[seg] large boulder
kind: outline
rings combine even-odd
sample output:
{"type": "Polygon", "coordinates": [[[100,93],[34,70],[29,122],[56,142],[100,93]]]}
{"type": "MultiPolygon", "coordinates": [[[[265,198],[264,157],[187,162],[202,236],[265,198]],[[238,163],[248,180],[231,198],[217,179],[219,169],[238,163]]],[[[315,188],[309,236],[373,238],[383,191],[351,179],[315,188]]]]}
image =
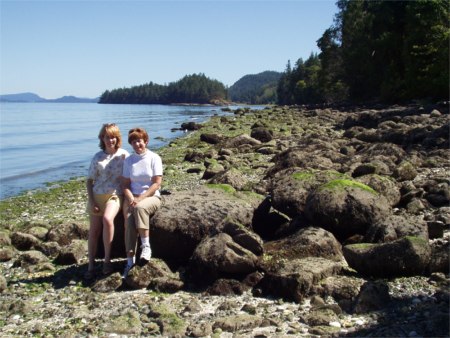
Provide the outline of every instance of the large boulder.
{"type": "Polygon", "coordinates": [[[378,244],[362,243],[344,246],[343,250],[344,256],[349,266],[356,270],[359,273],[365,276],[380,278],[411,276],[424,274],[427,271],[431,255],[431,249],[428,241],[417,237],[406,237],[389,243],[378,244]]]}
{"type": "Polygon", "coordinates": [[[47,241],[52,241],[57,242],[60,246],[65,246],[69,244],[74,240],[82,239],[87,240],[89,231],[89,224],[68,223],[70,224],[65,224],[61,224],[55,225],[51,228],[47,234],[47,241]]]}
{"type": "Polygon", "coordinates": [[[299,230],[294,234],[285,238],[278,240],[265,243],[264,247],[266,255],[269,255],[273,257],[289,259],[312,257],[321,257],[336,261],[341,261],[343,258],[341,247],[341,245],[331,233],[321,228],[309,227],[299,230]]]}
{"type": "Polygon", "coordinates": [[[213,184],[227,184],[231,186],[237,190],[244,190],[244,189],[248,183],[248,179],[244,176],[242,172],[235,168],[231,168],[220,172],[216,174],[211,178],[209,182],[213,184]]]}
{"type": "Polygon", "coordinates": [[[190,265],[191,278],[195,280],[214,280],[221,276],[233,276],[231,275],[244,276],[255,271],[257,266],[257,256],[234,241],[232,237],[225,233],[220,233],[216,235],[205,239],[198,245],[191,258],[190,265]]]}
{"type": "Polygon", "coordinates": [[[230,221],[225,224],[222,231],[232,237],[233,241],[246,249],[251,251],[256,255],[261,255],[264,250],[263,244],[263,240],[255,233],[241,224],[234,222],[230,221]]]}
{"type": "Polygon", "coordinates": [[[384,196],[392,207],[396,206],[400,202],[401,196],[400,190],[395,181],[387,176],[383,176],[375,174],[368,175],[363,175],[356,180],[370,187],[380,194],[384,196]]]}
{"type": "Polygon", "coordinates": [[[276,264],[269,264],[271,269],[265,271],[264,277],[255,288],[261,290],[262,294],[279,297],[289,300],[300,302],[314,290],[314,286],[318,284],[322,279],[338,274],[342,269],[343,264],[319,257],[305,257],[307,258],[293,259],[289,260],[285,259],[277,260],[276,264]]]}
{"type": "Polygon", "coordinates": [[[165,197],[165,203],[150,220],[150,237],[153,255],[163,259],[181,262],[187,262],[201,240],[211,234],[221,232],[224,225],[231,220],[240,224],[245,227],[251,228],[254,210],[261,201],[255,194],[250,195],[237,193],[233,188],[227,185],[215,185],[202,187],[187,191],[175,192],[165,197]]]}
{"type": "Polygon", "coordinates": [[[389,204],[384,197],[371,188],[357,181],[342,179],[337,179],[329,182],[321,186],[309,195],[306,202],[305,211],[307,217],[312,225],[321,227],[333,233],[340,242],[356,234],[364,235],[369,227],[373,224],[389,215],[391,211],[389,204]]]}
{"type": "Polygon", "coordinates": [[[312,145],[308,147],[292,147],[274,156],[272,160],[275,164],[267,172],[266,176],[271,177],[276,173],[284,169],[295,167],[305,169],[328,170],[338,170],[341,166],[338,161],[345,155],[340,154],[339,152],[332,149],[323,150],[320,145],[312,145]]]}
{"type": "Polygon", "coordinates": [[[226,140],[224,146],[227,148],[238,148],[244,145],[254,146],[262,144],[260,143],[262,142],[252,137],[247,134],[242,134],[226,140]]]}
{"type": "Polygon", "coordinates": [[[140,289],[149,287],[160,292],[174,292],[183,288],[184,284],[181,280],[178,274],[173,272],[163,260],[152,258],[148,263],[142,266],[136,265],[130,270],[125,280],[126,284],[133,289],[140,289]]]}
{"type": "Polygon", "coordinates": [[[389,215],[389,216],[371,225],[365,235],[363,241],[370,243],[382,243],[394,241],[406,236],[413,236],[422,238],[425,240],[429,239],[427,222],[424,221],[421,217],[408,215],[389,215]]]}
{"type": "Polygon", "coordinates": [[[319,186],[332,180],[345,177],[343,174],[333,170],[317,171],[319,170],[303,170],[300,168],[296,167],[282,170],[275,175],[271,181],[270,193],[272,198],[272,203],[273,207],[291,217],[295,217],[304,212],[306,200],[310,192],[314,191],[319,186]]]}

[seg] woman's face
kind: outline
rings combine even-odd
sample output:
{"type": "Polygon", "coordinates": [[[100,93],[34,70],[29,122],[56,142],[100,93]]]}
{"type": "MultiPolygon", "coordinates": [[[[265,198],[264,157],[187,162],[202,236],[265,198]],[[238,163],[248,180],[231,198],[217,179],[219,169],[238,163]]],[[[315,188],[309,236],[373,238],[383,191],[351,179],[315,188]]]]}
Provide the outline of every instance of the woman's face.
{"type": "Polygon", "coordinates": [[[139,138],[141,139],[136,139],[131,142],[131,145],[136,154],[141,154],[145,153],[148,140],[146,143],[143,139],[139,138]]]}
{"type": "Polygon", "coordinates": [[[105,134],[103,137],[103,141],[105,145],[106,150],[115,150],[118,141],[116,137],[111,135],[105,134]]]}

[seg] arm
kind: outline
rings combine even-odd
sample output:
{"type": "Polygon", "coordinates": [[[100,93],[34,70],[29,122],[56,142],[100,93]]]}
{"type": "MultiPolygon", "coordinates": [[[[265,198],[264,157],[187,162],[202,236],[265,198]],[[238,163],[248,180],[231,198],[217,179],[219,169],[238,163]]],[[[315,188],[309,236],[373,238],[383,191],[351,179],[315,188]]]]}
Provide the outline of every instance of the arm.
{"type": "Polygon", "coordinates": [[[124,197],[128,202],[129,206],[134,205],[134,199],[135,199],[131,191],[131,182],[130,178],[127,178],[122,176],[121,178],[121,182],[124,195],[124,197]]]}
{"type": "Polygon", "coordinates": [[[145,198],[153,196],[157,190],[159,190],[161,188],[162,180],[162,176],[153,176],[152,179],[152,183],[150,187],[142,194],[134,198],[133,206],[134,205],[135,205],[145,198]]]}
{"type": "Polygon", "coordinates": [[[95,212],[99,212],[100,208],[99,210],[98,204],[97,206],[94,199],[93,187],[93,183],[94,183],[93,179],[88,178],[86,182],[86,186],[87,190],[89,203],[92,207],[92,210],[95,212]]]}

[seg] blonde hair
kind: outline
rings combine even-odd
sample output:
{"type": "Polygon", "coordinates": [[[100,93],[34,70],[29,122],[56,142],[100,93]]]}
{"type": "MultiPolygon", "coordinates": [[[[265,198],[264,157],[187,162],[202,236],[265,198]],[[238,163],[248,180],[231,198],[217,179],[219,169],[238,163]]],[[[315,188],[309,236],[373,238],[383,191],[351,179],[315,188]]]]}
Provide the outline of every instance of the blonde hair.
{"type": "Polygon", "coordinates": [[[122,145],[122,139],[121,134],[119,128],[116,124],[112,123],[107,123],[102,125],[102,127],[99,133],[98,137],[100,141],[99,146],[102,150],[106,150],[106,146],[103,139],[106,134],[110,137],[115,137],[117,140],[115,147],[115,149],[119,149],[122,145]]]}

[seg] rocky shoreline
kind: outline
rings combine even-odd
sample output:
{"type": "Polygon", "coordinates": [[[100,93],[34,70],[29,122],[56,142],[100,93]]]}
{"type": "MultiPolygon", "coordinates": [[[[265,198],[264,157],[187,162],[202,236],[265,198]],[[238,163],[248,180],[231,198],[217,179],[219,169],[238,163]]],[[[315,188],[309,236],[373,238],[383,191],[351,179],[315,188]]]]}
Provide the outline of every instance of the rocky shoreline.
{"type": "Polygon", "coordinates": [[[99,337],[108,336],[213,337],[449,337],[449,288],[450,164],[448,103],[433,106],[343,107],[269,107],[263,110],[237,109],[232,116],[217,116],[203,124],[182,126],[195,131],[159,151],[165,164],[164,191],[165,204],[152,221],[152,245],[155,258],[146,266],[136,266],[125,282],[119,277],[124,263],[121,245],[116,245],[115,273],[87,283],[82,277],[87,265],[86,244],[88,224],[85,209],[86,197],[83,178],[66,183],[53,183],[47,191],[32,192],[0,202],[0,334],[6,337],[39,336],[99,337]]]}

